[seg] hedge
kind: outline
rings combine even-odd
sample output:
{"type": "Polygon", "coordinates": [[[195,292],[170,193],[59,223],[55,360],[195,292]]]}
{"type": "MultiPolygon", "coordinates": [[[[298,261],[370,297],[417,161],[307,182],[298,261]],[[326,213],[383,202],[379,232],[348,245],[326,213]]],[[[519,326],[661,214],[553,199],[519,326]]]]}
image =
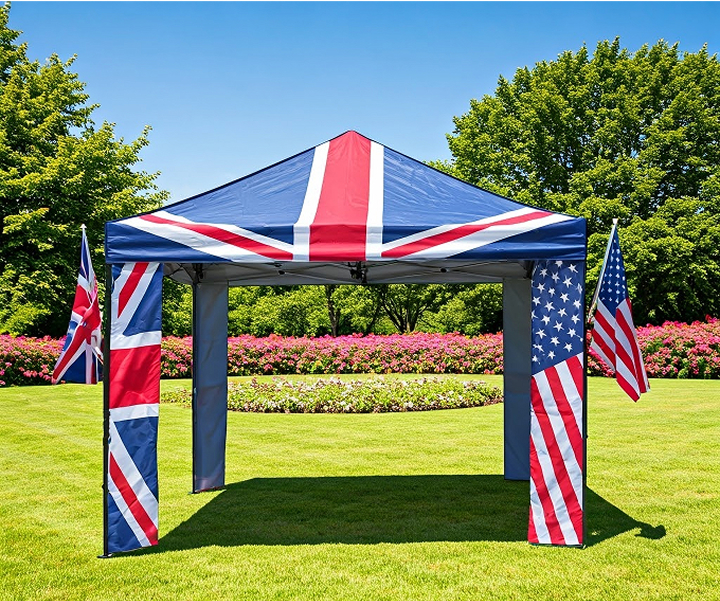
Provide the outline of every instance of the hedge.
{"type": "MultiPolygon", "coordinates": [[[[351,373],[480,374],[501,374],[503,369],[502,334],[467,337],[457,334],[438,334],[416,333],[404,335],[360,335],[316,338],[271,336],[266,338],[244,336],[228,339],[228,374],[233,375],[331,374],[351,373]]],[[[661,326],[638,327],[638,337],[649,376],[663,378],[720,378],[720,320],[708,317],[705,321],[689,324],[667,322],[661,326]]],[[[0,386],[39,384],[49,384],[52,369],[62,349],[64,340],[42,339],[0,335],[0,386]]],[[[165,337],[162,342],[161,375],[165,378],[191,378],[192,338],[165,337]]],[[[591,351],[588,357],[588,371],[590,375],[613,376],[591,351]]]]}

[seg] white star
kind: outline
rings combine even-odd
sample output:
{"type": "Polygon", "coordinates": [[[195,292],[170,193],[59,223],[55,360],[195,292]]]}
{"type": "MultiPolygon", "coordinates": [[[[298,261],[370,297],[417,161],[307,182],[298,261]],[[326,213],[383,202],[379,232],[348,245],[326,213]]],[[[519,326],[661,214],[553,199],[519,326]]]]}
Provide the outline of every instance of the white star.
{"type": "Polygon", "coordinates": [[[565,350],[569,352],[570,351],[572,350],[572,345],[568,343],[564,346],[565,350]]]}
{"type": "Polygon", "coordinates": [[[533,355],[532,360],[534,362],[539,362],[539,360],[537,356],[535,355],[533,355]]]}
{"type": "Polygon", "coordinates": [[[567,293],[562,293],[560,297],[563,302],[567,302],[569,299],[569,297],[567,293]]]}
{"type": "Polygon", "coordinates": [[[575,265],[576,264],[570,264],[569,269],[571,272],[576,273],[577,273],[577,269],[575,265]]]}
{"type": "Polygon", "coordinates": [[[577,315],[573,315],[571,319],[572,319],[573,323],[577,323],[580,319],[577,315]]]}
{"type": "Polygon", "coordinates": [[[554,288],[550,288],[548,291],[548,294],[552,297],[554,297],[555,291],[555,289],[554,288]]]}
{"type": "Polygon", "coordinates": [[[532,302],[534,303],[532,304],[539,305],[540,303],[540,298],[538,297],[533,297],[532,302]]]}
{"type": "Polygon", "coordinates": [[[540,270],[540,274],[542,277],[546,277],[547,275],[547,268],[544,268],[540,270]]]}
{"type": "Polygon", "coordinates": [[[546,325],[549,323],[550,319],[550,317],[546,315],[547,316],[542,317],[542,320],[545,324],[546,325]]]}
{"type": "Polygon", "coordinates": [[[552,344],[556,346],[560,344],[558,338],[556,337],[552,337],[550,341],[551,341],[552,344]]]}
{"type": "Polygon", "coordinates": [[[548,311],[552,311],[554,310],[554,306],[551,302],[547,302],[545,306],[545,309],[548,311]]]}
{"type": "Polygon", "coordinates": [[[539,339],[543,339],[546,335],[544,331],[545,330],[538,330],[537,335],[541,338],[539,339]]]}
{"type": "Polygon", "coordinates": [[[543,292],[545,288],[544,284],[540,283],[539,283],[537,287],[540,292],[543,292]]]}
{"type": "Polygon", "coordinates": [[[565,317],[566,315],[566,310],[563,308],[561,308],[558,312],[558,313],[561,317],[565,317]]]}
{"type": "Polygon", "coordinates": [[[554,359],[555,355],[556,354],[552,351],[551,350],[548,354],[548,356],[550,359],[554,359]]]}
{"type": "Polygon", "coordinates": [[[556,272],[552,274],[552,278],[555,283],[557,283],[558,282],[560,278],[557,272],[556,272]]]}
{"type": "Polygon", "coordinates": [[[580,308],[580,304],[581,304],[580,300],[576,299],[573,303],[573,306],[576,308],[580,308]]]}
{"type": "Polygon", "coordinates": [[[563,330],[564,329],[561,323],[562,322],[556,321],[556,324],[553,326],[558,332],[563,330]]]}
{"type": "Polygon", "coordinates": [[[562,282],[567,286],[565,287],[570,287],[572,284],[572,279],[569,277],[568,277],[562,282]]]}
{"type": "Polygon", "coordinates": [[[555,261],[556,266],[560,267],[561,266],[563,265],[563,261],[559,260],[557,261],[555,261]]]}
{"type": "Polygon", "coordinates": [[[572,337],[574,337],[576,333],[576,331],[574,328],[570,328],[569,330],[568,328],[568,335],[572,337]]]}

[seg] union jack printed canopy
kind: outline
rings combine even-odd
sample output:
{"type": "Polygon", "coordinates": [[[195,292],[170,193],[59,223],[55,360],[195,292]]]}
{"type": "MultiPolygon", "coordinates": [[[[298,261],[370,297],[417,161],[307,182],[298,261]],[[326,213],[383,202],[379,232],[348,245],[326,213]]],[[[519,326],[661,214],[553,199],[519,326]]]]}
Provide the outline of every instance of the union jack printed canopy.
{"type": "Polygon", "coordinates": [[[111,264],[154,260],[165,264],[165,273],[188,283],[192,277],[190,265],[202,264],[212,279],[240,284],[313,283],[361,280],[370,282],[397,281],[495,281],[505,276],[526,277],[529,267],[525,262],[544,259],[583,260],[585,255],[585,220],[526,206],[463,182],[375,142],[351,130],[335,138],[260,171],[204,193],[148,213],[110,222],[106,225],[106,261],[111,264]],[[459,273],[447,269],[450,260],[459,273]],[[348,271],[348,265],[356,265],[360,270],[348,271]],[[240,270],[232,264],[250,265],[240,270]],[[289,276],[280,282],[278,275],[289,276]]]}

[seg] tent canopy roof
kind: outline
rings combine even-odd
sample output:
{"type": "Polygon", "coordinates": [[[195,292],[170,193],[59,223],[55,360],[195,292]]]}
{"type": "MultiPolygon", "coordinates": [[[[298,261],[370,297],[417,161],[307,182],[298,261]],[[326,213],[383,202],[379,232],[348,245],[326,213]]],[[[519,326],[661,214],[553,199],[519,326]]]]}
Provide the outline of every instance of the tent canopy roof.
{"type": "Polygon", "coordinates": [[[585,260],[585,220],[526,206],[466,183],[379,144],[351,130],[331,140],[257,172],[204,193],[148,213],[106,223],[106,262],[165,262],[165,273],[180,281],[226,281],[232,284],[258,284],[500,281],[504,278],[527,277],[530,263],[537,259],[585,260]]]}

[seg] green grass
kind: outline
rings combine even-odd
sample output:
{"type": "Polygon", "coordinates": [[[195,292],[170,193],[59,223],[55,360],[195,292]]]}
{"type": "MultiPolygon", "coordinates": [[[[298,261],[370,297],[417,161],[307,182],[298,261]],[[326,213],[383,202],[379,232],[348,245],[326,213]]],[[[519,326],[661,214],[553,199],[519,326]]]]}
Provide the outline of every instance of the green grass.
{"type": "MultiPolygon", "coordinates": [[[[720,381],[652,380],[652,392],[636,404],[624,397],[612,379],[590,379],[587,549],[536,547],[525,542],[528,504],[528,483],[502,480],[502,405],[460,410],[390,414],[334,415],[229,413],[226,490],[191,496],[191,411],[171,404],[161,406],[159,445],[160,495],[160,547],[97,560],[102,550],[102,388],[77,386],[0,389],[0,599],[368,599],[468,599],[720,599],[720,381]]],[[[186,382],[163,382],[163,388],[186,386],[186,382]]]]}

